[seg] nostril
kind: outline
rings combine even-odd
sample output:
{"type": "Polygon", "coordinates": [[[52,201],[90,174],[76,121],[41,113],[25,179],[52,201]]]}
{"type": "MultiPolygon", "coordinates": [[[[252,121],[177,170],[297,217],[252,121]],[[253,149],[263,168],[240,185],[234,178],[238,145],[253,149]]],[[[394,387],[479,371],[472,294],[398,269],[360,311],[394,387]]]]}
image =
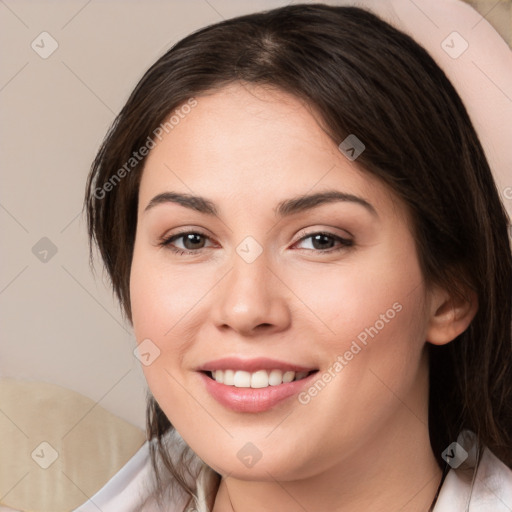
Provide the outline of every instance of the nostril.
{"type": "Polygon", "coordinates": [[[264,328],[271,327],[272,324],[266,323],[262,323],[257,326],[257,328],[264,328]]]}

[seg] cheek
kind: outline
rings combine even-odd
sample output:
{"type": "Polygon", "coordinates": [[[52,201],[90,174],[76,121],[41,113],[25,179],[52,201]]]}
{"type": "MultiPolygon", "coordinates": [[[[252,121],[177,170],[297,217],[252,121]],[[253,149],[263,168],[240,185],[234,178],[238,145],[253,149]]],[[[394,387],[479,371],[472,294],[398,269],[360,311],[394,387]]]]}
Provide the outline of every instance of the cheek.
{"type": "Polygon", "coordinates": [[[203,300],[206,292],[216,281],[215,276],[209,276],[197,266],[193,271],[189,268],[181,270],[175,266],[170,269],[164,258],[155,258],[154,250],[135,245],[130,278],[130,292],[133,327],[140,354],[150,351],[150,364],[141,359],[143,372],[150,388],[155,397],[160,402],[159,398],[165,396],[175,404],[184,392],[181,386],[183,366],[183,357],[194,341],[194,334],[204,321],[203,307],[206,302],[203,300]]]}
{"type": "Polygon", "coordinates": [[[417,378],[422,358],[428,321],[424,307],[424,288],[421,272],[413,254],[396,260],[384,254],[379,258],[372,258],[373,263],[361,261],[361,268],[351,268],[349,272],[332,272],[320,277],[315,294],[311,295],[317,311],[329,333],[322,337],[321,346],[329,373],[335,376],[324,375],[330,382],[321,393],[323,397],[317,401],[315,389],[311,396],[304,396],[304,402],[311,400],[311,411],[315,409],[332,411],[333,425],[345,416],[343,412],[348,410],[354,413],[351,417],[354,432],[361,431],[362,427],[357,418],[363,418],[371,424],[376,424],[396,406],[396,396],[407,397],[417,378]]]}
{"type": "Polygon", "coordinates": [[[299,411],[304,443],[316,438],[321,446],[319,457],[328,459],[343,445],[357,446],[375,436],[379,427],[400,410],[402,401],[420,418],[424,416],[423,404],[417,383],[423,384],[421,367],[426,328],[421,273],[414,266],[408,270],[403,266],[404,272],[392,271],[388,266],[388,272],[358,272],[331,274],[317,281],[322,287],[309,295],[322,322],[316,319],[313,325],[308,319],[297,329],[304,332],[315,324],[317,351],[322,354],[323,367],[318,377],[322,382],[315,381],[298,399],[304,408],[299,411]]]}
{"type": "Polygon", "coordinates": [[[180,370],[183,352],[186,352],[187,342],[179,333],[187,318],[187,313],[191,308],[190,304],[196,298],[180,281],[179,277],[174,281],[150,264],[146,265],[150,261],[140,255],[134,255],[130,285],[132,316],[133,327],[141,360],[143,373],[150,391],[171,422],[176,426],[176,421],[191,406],[187,401],[187,395],[184,391],[180,370]],[[148,351],[151,355],[148,362],[143,356],[148,351]],[[180,413],[177,419],[172,415],[176,412],[180,413]]]}
{"type": "Polygon", "coordinates": [[[308,298],[304,301],[315,315],[302,316],[303,322],[296,329],[301,332],[310,332],[315,341],[316,352],[320,354],[324,371],[322,375],[328,382],[325,388],[321,385],[302,396],[302,403],[309,404],[305,409],[318,411],[320,417],[327,417],[319,411],[329,411],[334,426],[339,420],[347,421],[343,411],[351,410],[354,431],[361,431],[362,427],[354,417],[366,418],[370,423],[376,423],[395,406],[396,396],[407,396],[414,385],[420,367],[428,322],[424,307],[424,289],[421,271],[417,262],[414,251],[406,251],[399,257],[389,251],[383,252],[368,259],[362,258],[352,265],[326,266],[325,270],[315,272],[315,280],[294,281],[296,295],[308,298]]]}
{"type": "Polygon", "coordinates": [[[284,281],[292,284],[295,295],[300,298],[306,307],[301,307],[309,316],[299,315],[305,320],[301,328],[307,328],[306,322],[310,319],[309,326],[322,335],[322,348],[331,351],[348,350],[351,340],[359,340],[362,345],[372,339],[389,337],[389,344],[404,342],[410,335],[423,334],[425,317],[423,309],[423,282],[422,275],[413,249],[407,248],[398,256],[384,247],[380,250],[368,251],[368,255],[360,255],[352,260],[348,259],[342,263],[319,265],[314,272],[296,268],[289,269],[284,281]]]}
{"type": "Polygon", "coordinates": [[[171,336],[174,330],[180,328],[193,314],[195,307],[199,304],[207,289],[208,284],[207,277],[198,266],[193,271],[189,268],[169,267],[165,262],[165,258],[155,257],[154,250],[140,248],[136,244],[132,263],[130,281],[130,296],[134,330],[138,341],[145,337],[154,337],[159,341],[171,336]]]}

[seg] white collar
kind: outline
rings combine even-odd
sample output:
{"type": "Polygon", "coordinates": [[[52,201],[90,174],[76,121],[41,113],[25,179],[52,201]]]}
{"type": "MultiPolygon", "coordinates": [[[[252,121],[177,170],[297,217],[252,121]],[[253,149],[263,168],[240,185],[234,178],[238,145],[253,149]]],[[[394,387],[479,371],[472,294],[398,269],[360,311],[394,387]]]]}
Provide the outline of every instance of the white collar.
{"type": "Polygon", "coordinates": [[[476,438],[472,432],[464,431],[459,435],[457,442],[467,450],[469,456],[459,468],[450,470],[445,479],[433,512],[512,512],[512,471],[489,450],[485,448],[478,466],[476,459],[476,438]]]}

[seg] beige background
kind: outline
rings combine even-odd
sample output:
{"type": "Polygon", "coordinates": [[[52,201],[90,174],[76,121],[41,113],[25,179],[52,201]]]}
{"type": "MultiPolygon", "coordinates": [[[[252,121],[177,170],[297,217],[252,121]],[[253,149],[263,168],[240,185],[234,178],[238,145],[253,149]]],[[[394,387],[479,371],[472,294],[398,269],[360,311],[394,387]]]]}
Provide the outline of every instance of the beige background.
{"type": "MultiPolygon", "coordinates": [[[[81,212],[85,181],[90,163],[108,127],[146,68],[176,41],[196,28],[247,12],[284,5],[290,1],[183,0],[151,1],[31,1],[0,0],[0,43],[2,62],[0,73],[1,151],[0,227],[2,235],[2,256],[0,270],[0,296],[1,326],[0,375],[50,382],[79,392],[137,426],[144,428],[145,383],[138,361],[132,354],[135,343],[129,327],[125,325],[110,292],[101,279],[101,266],[96,279],[90,272],[84,222],[81,212]],[[45,30],[59,43],[57,50],[44,60],[30,45],[45,30]],[[31,250],[43,236],[49,238],[58,252],[42,263],[31,250]]],[[[510,44],[512,12],[511,1],[472,2],[482,14],[474,28],[476,33],[490,20],[510,44]]],[[[428,0],[410,1],[417,7],[428,0]]],[[[49,248],[42,241],[39,251],[49,248]]]]}

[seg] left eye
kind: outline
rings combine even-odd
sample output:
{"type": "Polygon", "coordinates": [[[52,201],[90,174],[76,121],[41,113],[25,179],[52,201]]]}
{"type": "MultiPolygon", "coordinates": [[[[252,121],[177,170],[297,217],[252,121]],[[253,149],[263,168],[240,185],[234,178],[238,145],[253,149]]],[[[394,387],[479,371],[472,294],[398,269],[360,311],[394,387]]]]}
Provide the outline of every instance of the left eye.
{"type": "Polygon", "coordinates": [[[317,233],[314,233],[304,236],[296,243],[300,243],[310,239],[309,247],[306,249],[313,249],[322,252],[328,252],[331,250],[340,250],[346,247],[353,245],[353,241],[330,233],[321,232],[317,233]],[[333,247],[337,242],[339,247],[333,247]]]}

